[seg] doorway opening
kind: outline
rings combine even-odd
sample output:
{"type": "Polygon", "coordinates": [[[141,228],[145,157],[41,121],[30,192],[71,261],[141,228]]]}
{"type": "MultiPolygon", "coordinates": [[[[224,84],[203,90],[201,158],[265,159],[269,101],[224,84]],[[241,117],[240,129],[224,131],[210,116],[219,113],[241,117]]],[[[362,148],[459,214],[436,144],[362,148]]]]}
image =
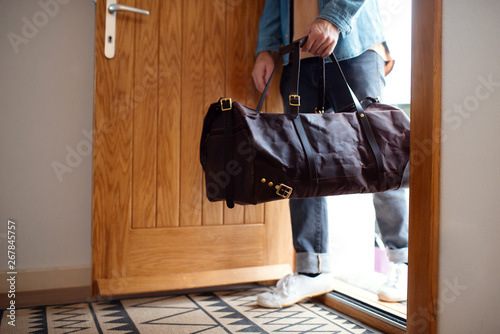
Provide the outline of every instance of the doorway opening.
{"type": "MultiPolygon", "coordinates": [[[[391,264],[387,255],[387,250],[376,221],[372,195],[368,194],[329,197],[330,241],[330,253],[332,254],[333,266],[338,288],[331,296],[339,300],[374,316],[385,319],[400,329],[405,330],[407,312],[406,301],[390,303],[380,301],[377,295],[378,288],[385,283],[391,264]]],[[[381,102],[399,107],[410,117],[411,69],[411,9],[412,5],[411,1],[397,0],[379,0],[386,40],[392,56],[395,60],[395,65],[392,71],[386,78],[386,85],[381,102]]],[[[407,204],[409,201],[409,190],[404,190],[407,204]]]]}

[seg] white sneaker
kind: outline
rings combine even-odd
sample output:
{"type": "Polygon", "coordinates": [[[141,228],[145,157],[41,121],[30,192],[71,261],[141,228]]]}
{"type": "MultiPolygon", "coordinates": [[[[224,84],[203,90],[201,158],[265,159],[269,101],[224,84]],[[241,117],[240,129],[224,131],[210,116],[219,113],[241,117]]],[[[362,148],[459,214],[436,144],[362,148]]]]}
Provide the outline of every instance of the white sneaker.
{"type": "Polygon", "coordinates": [[[292,305],[303,299],[320,295],[330,292],[334,289],[333,274],[321,274],[315,277],[311,277],[295,273],[294,275],[289,274],[278,281],[276,288],[272,290],[258,295],[257,298],[257,304],[260,306],[270,308],[280,308],[292,305]]]}
{"type": "Polygon", "coordinates": [[[390,268],[387,280],[380,288],[377,294],[379,299],[386,302],[401,302],[407,300],[407,291],[408,269],[408,265],[403,263],[393,263],[390,268]]]}

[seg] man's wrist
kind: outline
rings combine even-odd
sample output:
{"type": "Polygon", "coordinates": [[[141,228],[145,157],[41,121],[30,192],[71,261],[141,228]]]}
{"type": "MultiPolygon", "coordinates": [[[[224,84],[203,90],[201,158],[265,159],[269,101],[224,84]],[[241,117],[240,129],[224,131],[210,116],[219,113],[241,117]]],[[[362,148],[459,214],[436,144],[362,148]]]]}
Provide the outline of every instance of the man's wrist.
{"type": "Polygon", "coordinates": [[[340,32],[339,28],[333,23],[330,21],[324,18],[323,18],[318,17],[318,18],[314,19],[320,23],[324,24],[328,24],[329,25],[333,28],[338,32],[340,32]]]}
{"type": "Polygon", "coordinates": [[[270,58],[268,57],[272,58],[272,54],[271,51],[262,51],[258,53],[257,52],[256,59],[257,60],[265,58],[270,58]]]}
{"type": "Polygon", "coordinates": [[[261,52],[257,53],[257,57],[261,55],[268,55],[266,54],[270,55],[272,53],[269,51],[259,51],[261,52]]]}

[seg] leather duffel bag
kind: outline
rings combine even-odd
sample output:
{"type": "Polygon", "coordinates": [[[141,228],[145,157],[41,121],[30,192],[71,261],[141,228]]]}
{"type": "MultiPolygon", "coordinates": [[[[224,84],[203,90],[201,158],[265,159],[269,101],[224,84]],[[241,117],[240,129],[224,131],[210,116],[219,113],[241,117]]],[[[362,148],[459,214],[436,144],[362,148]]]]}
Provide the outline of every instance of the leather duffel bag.
{"type": "MultiPolygon", "coordinates": [[[[226,201],[228,208],[238,204],[256,204],[280,199],[318,197],[346,194],[383,192],[406,186],[409,162],[410,120],[400,108],[380,103],[375,98],[366,98],[360,102],[349,87],[345,79],[346,93],[351,95],[353,103],[340,111],[333,113],[299,113],[300,103],[298,82],[300,62],[300,47],[305,40],[299,40],[280,50],[281,55],[291,52],[292,80],[290,100],[290,114],[261,113],[261,107],[272,77],[269,81],[256,110],[248,108],[228,98],[223,98],[211,105],[205,117],[200,146],[200,160],[205,173],[206,195],[210,201],[226,201]]],[[[331,55],[332,60],[338,69],[339,75],[343,75],[336,59],[331,55]]]]}

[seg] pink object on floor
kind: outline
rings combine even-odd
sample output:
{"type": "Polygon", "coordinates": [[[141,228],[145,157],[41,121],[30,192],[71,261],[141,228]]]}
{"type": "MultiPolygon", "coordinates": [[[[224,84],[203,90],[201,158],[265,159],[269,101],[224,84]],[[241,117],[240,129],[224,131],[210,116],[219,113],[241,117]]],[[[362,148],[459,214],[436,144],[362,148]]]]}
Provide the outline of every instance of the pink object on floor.
{"type": "Polygon", "coordinates": [[[388,273],[390,262],[387,256],[386,250],[378,247],[375,247],[375,255],[374,253],[375,259],[375,271],[381,273],[385,275],[388,273]]]}

